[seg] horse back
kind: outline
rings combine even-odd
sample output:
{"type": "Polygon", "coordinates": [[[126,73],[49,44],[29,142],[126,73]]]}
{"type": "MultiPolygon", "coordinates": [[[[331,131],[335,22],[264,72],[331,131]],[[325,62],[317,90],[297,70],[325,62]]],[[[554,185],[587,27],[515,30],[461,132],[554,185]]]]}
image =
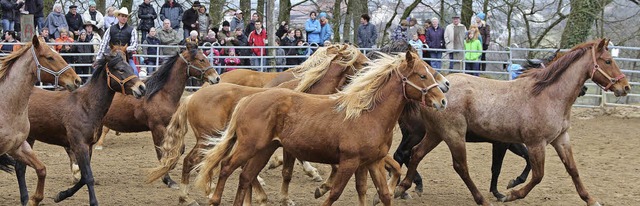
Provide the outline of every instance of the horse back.
{"type": "Polygon", "coordinates": [[[232,71],[221,74],[221,83],[229,83],[246,86],[253,87],[262,87],[275,78],[276,78],[279,73],[265,72],[259,72],[251,70],[245,69],[237,69],[232,71]]]}

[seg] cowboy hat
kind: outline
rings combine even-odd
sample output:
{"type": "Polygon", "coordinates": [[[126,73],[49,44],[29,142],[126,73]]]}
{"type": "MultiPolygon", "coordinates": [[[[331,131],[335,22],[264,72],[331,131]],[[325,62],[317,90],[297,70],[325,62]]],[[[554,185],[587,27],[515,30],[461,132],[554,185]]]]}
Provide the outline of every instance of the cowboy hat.
{"type": "Polygon", "coordinates": [[[114,15],[117,16],[122,14],[123,15],[129,16],[130,15],[127,7],[122,7],[121,9],[114,11],[114,15]]]}
{"type": "Polygon", "coordinates": [[[85,21],[83,25],[86,26],[91,25],[93,27],[93,31],[97,31],[98,29],[98,28],[94,22],[95,21],[90,20],[86,20],[88,21],[85,21]]]}

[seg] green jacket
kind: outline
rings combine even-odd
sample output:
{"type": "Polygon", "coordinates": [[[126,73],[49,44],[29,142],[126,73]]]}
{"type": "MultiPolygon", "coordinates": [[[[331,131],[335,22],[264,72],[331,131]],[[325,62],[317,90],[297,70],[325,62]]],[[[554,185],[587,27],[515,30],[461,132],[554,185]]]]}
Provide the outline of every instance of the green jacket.
{"type": "Polygon", "coordinates": [[[482,51],[482,44],[479,40],[475,39],[476,40],[468,41],[464,40],[465,56],[465,60],[479,60],[480,57],[482,53],[478,52],[468,52],[471,51],[482,51]]]}

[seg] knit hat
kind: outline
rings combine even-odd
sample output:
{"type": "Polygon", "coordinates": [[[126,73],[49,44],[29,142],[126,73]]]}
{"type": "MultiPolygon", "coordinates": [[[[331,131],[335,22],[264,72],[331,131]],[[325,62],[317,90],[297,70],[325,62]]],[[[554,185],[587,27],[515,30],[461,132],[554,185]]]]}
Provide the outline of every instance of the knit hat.
{"type": "Polygon", "coordinates": [[[222,24],[223,28],[225,26],[230,26],[230,23],[228,21],[224,21],[222,24]]]}
{"type": "Polygon", "coordinates": [[[97,5],[95,1],[91,0],[90,2],[89,0],[89,6],[96,6],[97,5]]]}
{"type": "Polygon", "coordinates": [[[485,20],[485,14],[481,12],[477,14],[476,13],[476,17],[482,20],[485,20]]]}
{"type": "Polygon", "coordinates": [[[324,17],[327,18],[327,13],[323,12],[322,11],[319,15],[320,18],[324,17]]]}

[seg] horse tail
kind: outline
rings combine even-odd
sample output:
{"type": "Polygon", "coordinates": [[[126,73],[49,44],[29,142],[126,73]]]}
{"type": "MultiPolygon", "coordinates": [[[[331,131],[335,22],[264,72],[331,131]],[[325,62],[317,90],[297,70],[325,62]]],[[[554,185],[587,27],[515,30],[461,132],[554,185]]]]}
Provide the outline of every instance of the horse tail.
{"type": "Polygon", "coordinates": [[[15,160],[8,155],[7,154],[3,154],[1,155],[0,156],[0,170],[4,171],[8,173],[12,173],[13,172],[13,168],[11,167],[15,164],[15,160]]]}
{"type": "Polygon", "coordinates": [[[184,146],[184,138],[188,130],[188,124],[187,113],[189,102],[193,95],[189,95],[183,99],[181,103],[174,114],[173,114],[169,124],[166,129],[163,145],[160,148],[163,157],[160,160],[160,166],[152,169],[147,176],[147,183],[153,182],[167,174],[176,164],[182,153],[182,149],[184,146]]]}
{"type": "Polygon", "coordinates": [[[211,194],[211,185],[213,176],[218,175],[221,161],[229,156],[232,152],[237,141],[236,131],[237,127],[238,110],[246,102],[248,98],[242,98],[235,107],[230,120],[229,121],[227,128],[222,134],[222,143],[217,144],[220,140],[217,138],[209,137],[208,144],[217,145],[211,149],[203,151],[204,157],[202,161],[195,167],[193,171],[200,171],[195,180],[196,187],[203,189],[207,194],[211,194]]]}

